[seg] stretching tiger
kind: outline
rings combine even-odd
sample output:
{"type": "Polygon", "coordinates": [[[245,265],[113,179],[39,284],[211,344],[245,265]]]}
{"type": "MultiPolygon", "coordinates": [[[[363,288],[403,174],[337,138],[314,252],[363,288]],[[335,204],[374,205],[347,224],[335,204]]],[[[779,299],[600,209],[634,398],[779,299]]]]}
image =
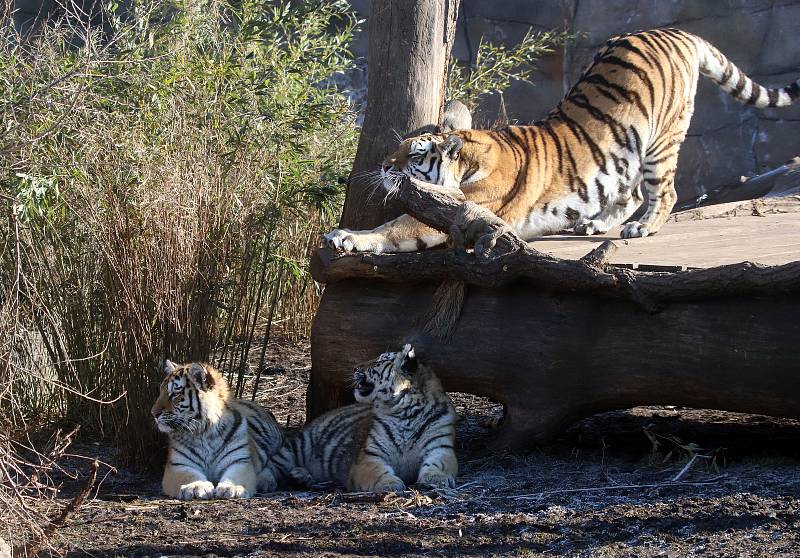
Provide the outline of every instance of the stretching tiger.
{"type": "Polygon", "coordinates": [[[176,365],[167,360],[165,368],[166,376],[160,387],[160,393],[151,411],[159,430],[169,436],[169,454],[162,481],[162,492],[177,499],[248,498],[258,490],[271,491],[276,488],[276,481],[268,464],[270,456],[276,452],[283,442],[283,432],[271,414],[255,403],[231,398],[226,380],[210,365],[197,363],[176,365]]]}
{"type": "MultiPolygon", "coordinates": [[[[526,239],[574,228],[575,234],[601,234],[629,219],[642,202],[641,183],[647,196],[647,209],[640,221],[627,222],[622,231],[623,238],[644,237],[657,233],[668,217],[677,199],[674,182],[678,153],[690,123],[699,73],[709,77],[737,100],[760,108],[789,106],[800,96],[800,80],[782,89],[769,89],[755,83],[704,39],[676,29],[659,29],[615,37],[608,41],[559,105],[543,120],[528,126],[510,126],[500,131],[462,130],[449,134],[428,134],[404,140],[397,151],[385,158],[382,168],[383,184],[389,189],[396,188],[403,174],[443,186],[460,187],[468,199],[490,209],[526,239]]],[[[324,236],[329,245],[348,251],[399,252],[416,250],[444,243],[447,236],[405,215],[373,229],[360,232],[337,228],[324,236]]]]}
{"type": "Polygon", "coordinates": [[[334,410],[315,419],[295,436],[289,437],[272,461],[279,479],[290,480],[306,485],[329,481],[338,482],[350,490],[380,492],[404,490],[406,485],[414,482],[435,487],[454,487],[458,467],[454,449],[456,414],[448,396],[433,372],[419,360],[412,344],[405,344],[401,351],[381,354],[379,358],[354,368],[354,392],[357,403],[334,410]]]}

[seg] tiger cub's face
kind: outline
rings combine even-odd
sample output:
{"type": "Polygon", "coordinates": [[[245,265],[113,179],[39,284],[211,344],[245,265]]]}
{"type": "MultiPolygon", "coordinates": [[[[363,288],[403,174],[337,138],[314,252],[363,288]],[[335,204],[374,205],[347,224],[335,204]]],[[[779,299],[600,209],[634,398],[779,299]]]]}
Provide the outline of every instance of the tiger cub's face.
{"type": "Polygon", "coordinates": [[[403,175],[413,177],[426,182],[453,187],[457,187],[461,181],[461,173],[459,162],[460,153],[464,141],[456,134],[445,136],[433,134],[424,134],[404,140],[396,151],[385,158],[382,164],[381,170],[384,186],[390,191],[396,188],[403,175]]]}
{"type": "Polygon", "coordinates": [[[167,360],[165,366],[166,376],[160,386],[159,396],[150,411],[159,430],[167,434],[180,430],[196,432],[203,426],[209,410],[218,407],[219,391],[227,391],[223,379],[211,368],[199,363],[177,365],[167,360]]]}
{"type": "Polygon", "coordinates": [[[415,351],[411,344],[406,344],[401,351],[383,353],[376,359],[356,366],[354,372],[354,395],[357,402],[371,404],[377,402],[391,403],[414,385],[414,376],[419,366],[415,351]]]}

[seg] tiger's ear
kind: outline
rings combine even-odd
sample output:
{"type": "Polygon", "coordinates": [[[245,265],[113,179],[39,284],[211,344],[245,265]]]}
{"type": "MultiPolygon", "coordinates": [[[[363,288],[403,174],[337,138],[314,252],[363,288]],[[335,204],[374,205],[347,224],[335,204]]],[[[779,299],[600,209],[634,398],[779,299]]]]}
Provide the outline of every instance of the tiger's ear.
{"type": "Polygon", "coordinates": [[[192,379],[202,390],[207,391],[213,388],[215,384],[214,378],[207,370],[204,365],[197,363],[192,363],[189,373],[192,379]]]}
{"type": "Polygon", "coordinates": [[[164,369],[165,375],[168,375],[174,373],[176,369],[176,367],[174,363],[168,359],[165,362],[164,369]]]}
{"type": "Polygon", "coordinates": [[[402,360],[401,365],[401,369],[409,374],[413,374],[417,371],[419,363],[417,357],[415,349],[411,343],[406,343],[401,352],[401,356],[402,360]]]}
{"type": "Polygon", "coordinates": [[[440,153],[446,156],[452,160],[458,159],[460,152],[464,145],[463,139],[457,135],[450,135],[436,146],[440,153]]]}

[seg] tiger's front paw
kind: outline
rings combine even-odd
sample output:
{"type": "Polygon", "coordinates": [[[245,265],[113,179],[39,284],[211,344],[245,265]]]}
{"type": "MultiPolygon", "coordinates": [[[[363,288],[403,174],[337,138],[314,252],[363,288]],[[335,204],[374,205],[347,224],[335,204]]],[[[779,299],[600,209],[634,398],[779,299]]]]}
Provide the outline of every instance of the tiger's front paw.
{"type": "Polygon", "coordinates": [[[420,473],[417,483],[423,485],[433,488],[455,488],[455,479],[452,475],[439,471],[428,470],[420,473]]]}
{"type": "Polygon", "coordinates": [[[374,252],[378,253],[382,252],[382,244],[378,239],[374,238],[377,235],[360,233],[357,231],[350,231],[346,229],[335,229],[322,236],[326,246],[348,253],[355,252],[374,252]]]}
{"type": "Polygon", "coordinates": [[[177,496],[181,500],[204,499],[209,499],[213,497],[215,489],[213,483],[206,480],[199,480],[181,486],[177,496]]]}
{"type": "Polygon", "coordinates": [[[378,493],[391,492],[400,492],[405,491],[406,487],[403,481],[399,478],[393,475],[385,475],[369,489],[366,491],[370,491],[378,493]]]}
{"type": "Polygon", "coordinates": [[[214,498],[229,499],[249,498],[251,494],[244,486],[235,484],[228,482],[220,482],[214,491],[214,498]]]}
{"type": "Polygon", "coordinates": [[[647,226],[637,221],[633,221],[626,224],[623,228],[621,235],[622,238],[641,238],[646,237],[651,234],[647,226]]]}
{"type": "Polygon", "coordinates": [[[597,220],[588,220],[588,218],[574,227],[574,233],[577,235],[582,235],[589,236],[597,234],[602,234],[607,232],[608,228],[603,221],[597,220]]]}

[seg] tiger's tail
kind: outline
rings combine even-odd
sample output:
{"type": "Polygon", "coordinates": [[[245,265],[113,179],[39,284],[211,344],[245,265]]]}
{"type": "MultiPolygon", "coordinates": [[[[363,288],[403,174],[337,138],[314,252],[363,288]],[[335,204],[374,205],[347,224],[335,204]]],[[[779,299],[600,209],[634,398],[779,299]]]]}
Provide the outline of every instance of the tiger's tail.
{"type": "Polygon", "coordinates": [[[783,88],[769,88],[762,86],[751,79],[712,45],[699,37],[694,36],[700,57],[700,72],[714,81],[726,92],[739,101],[759,108],[788,106],[794,103],[800,96],[800,79],[783,88]]]}

